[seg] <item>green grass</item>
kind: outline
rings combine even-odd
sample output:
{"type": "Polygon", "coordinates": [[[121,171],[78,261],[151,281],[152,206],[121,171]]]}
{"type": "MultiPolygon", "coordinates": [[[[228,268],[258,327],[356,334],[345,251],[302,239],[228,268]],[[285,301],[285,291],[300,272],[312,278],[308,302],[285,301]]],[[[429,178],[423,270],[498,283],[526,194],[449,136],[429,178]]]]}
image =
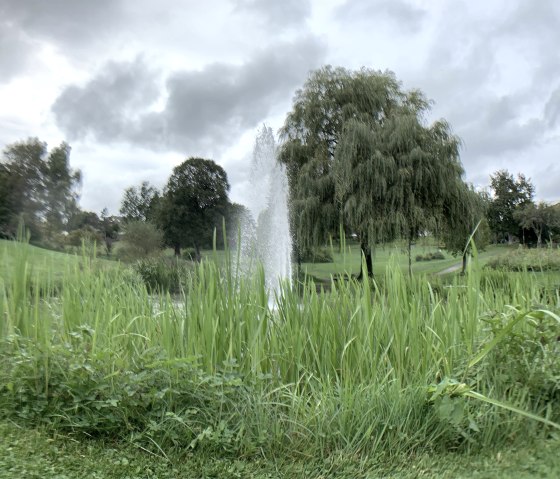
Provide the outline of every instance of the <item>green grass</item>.
{"type": "Polygon", "coordinates": [[[140,463],[151,455],[183,458],[172,462],[177,469],[185,459],[199,476],[256,476],[277,470],[297,476],[367,477],[365,471],[384,471],[385,476],[408,477],[407,461],[412,458],[421,470],[444,472],[472,460],[481,464],[500,453],[515,461],[514,449],[534,451],[532,444],[550,444],[560,421],[558,342],[560,331],[560,294],[556,276],[482,271],[475,263],[466,277],[455,276],[445,282],[416,275],[408,279],[398,258],[387,259],[387,268],[376,276],[379,283],[333,282],[330,293],[319,292],[311,285],[286,286],[273,298],[266,291],[262,270],[247,278],[237,277],[226,262],[203,262],[188,278],[179,303],[168,295],[154,297],[125,267],[99,268],[84,257],[61,272],[62,288],[50,288],[34,266],[33,248],[17,243],[12,251],[12,270],[0,292],[0,421],[25,444],[35,428],[39,428],[38,442],[59,435],[66,437],[60,453],[70,464],[76,451],[71,440],[98,439],[86,445],[115,467],[113,448],[140,463]],[[433,458],[441,458],[446,469],[438,469],[433,458]]]}
{"type": "MultiPolygon", "coordinates": [[[[25,250],[27,264],[30,269],[29,274],[38,282],[49,282],[61,280],[68,269],[79,267],[84,265],[84,257],[81,255],[77,255],[54,251],[34,246],[28,245],[25,250]]],[[[21,246],[18,242],[0,239],[0,284],[3,280],[6,282],[10,281],[18,263],[18,256],[23,253],[21,246]]],[[[102,267],[109,268],[113,267],[116,263],[103,259],[95,259],[96,264],[102,267]]]]}
{"type": "Polygon", "coordinates": [[[77,441],[73,438],[35,429],[23,429],[11,423],[0,423],[0,479],[24,478],[73,479],[125,479],[253,478],[257,479],[290,478],[375,478],[410,479],[417,478],[480,479],[504,479],[557,478],[560,470],[559,440],[551,439],[534,443],[528,443],[514,449],[494,450],[475,455],[449,453],[401,457],[389,464],[367,457],[360,460],[342,455],[334,456],[323,460],[287,461],[269,459],[265,457],[249,458],[236,458],[190,453],[165,457],[152,455],[129,444],[92,440],[77,441]]]}
{"type": "MultiPolygon", "coordinates": [[[[361,267],[361,255],[359,245],[355,243],[349,243],[344,254],[333,247],[333,263],[323,263],[319,264],[303,263],[302,268],[303,272],[321,280],[328,280],[331,275],[339,275],[358,274],[361,267]]],[[[420,242],[412,247],[412,274],[432,274],[441,272],[455,265],[461,264],[462,258],[451,255],[442,249],[446,259],[442,260],[424,261],[416,262],[415,257],[419,254],[423,255],[429,252],[438,251],[437,245],[430,242],[420,242]]],[[[374,259],[374,275],[383,275],[390,262],[397,265],[403,272],[408,273],[408,256],[405,244],[392,244],[377,248],[374,259]]],[[[512,251],[514,247],[499,245],[491,245],[478,254],[479,265],[483,265],[492,259],[497,258],[512,251]]]]}

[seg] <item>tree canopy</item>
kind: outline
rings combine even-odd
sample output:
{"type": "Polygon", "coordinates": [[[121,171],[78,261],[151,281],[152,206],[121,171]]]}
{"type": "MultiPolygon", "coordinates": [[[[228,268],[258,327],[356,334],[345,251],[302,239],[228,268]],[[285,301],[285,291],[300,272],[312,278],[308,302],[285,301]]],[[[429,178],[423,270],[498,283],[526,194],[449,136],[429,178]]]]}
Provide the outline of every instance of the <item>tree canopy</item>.
{"type": "Polygon", "coordinates": [[[18,222],[21,218],[32,233],[32,238],[44,232],[48,234],[63,230],[70,217],[77,208],[78,190],[81,180],[80,170],[71,170],[69,161],[71,148],[68,144],[62,143],[49,152],[45,143],[36,138],[29,138],[28,140],[8,145],[4,151],[0,169],[0,198],[2,206],[0,210],[0,231],[5,236],[15,236],[18,222]]]}
{"type": "Polygon", "coordinates": [[[516,179],[506,170],[500,170],[491,175],[491,187],[493,191],[493,197],[488,209],[488,222],[498,241],[506,240],[511,241],[513,236],[522,237],[522,229],[514,214],[516,210],[524,208],[533,202],[534,191],[534,187],[529,179],[522,174],[518,174],[516,179]]]}
{"type": "Polygon", "coordinates": [[[143,181],[139,187],[133,186],[127,188],[124,192],[119,212],[126,221],[144,221],[153,220],[155,215],[156,205],[159,200],[160,196],[158,189],[153,186],[147,181],[143,181]]]}
{"type": "Polygon", "coordinates": [[[281,131],[283,141],[279,159],[287,165],[292,199],[292,220],[298,249],[325,241],[328,234],[336,232],[341,223],[359,235],[367,267],[371,271],[371,249],[378,243],[400,237],[411,239],[426,229],[436,230],[447,203],[460,200],[463,170],[459,158],[459,139],[451,133],[449,125],[443,120],[427,125],[424,118],[430,107],[429,102],[419,90],[404,91],[393,73],[366,69],[351,71],[341,68],[324,67],[312,73],[302,89],[296,93],[293,106],[281,131]]]}
{"type": "Polygon", "coordinates": [[[180,254],[180,248],[188,246],[192,246],[195,250],[196,256],[200,257],[200,247],[211,243],[214,228],[219,227],[223,217],[229,204],[228,197],[229,186],[226,171],[212,160],[191,157],[175,168],[164,190],[163,196],[159,204],[158,222],[163,229],[166,242],[174,247],[176,254],[180,254]]]}

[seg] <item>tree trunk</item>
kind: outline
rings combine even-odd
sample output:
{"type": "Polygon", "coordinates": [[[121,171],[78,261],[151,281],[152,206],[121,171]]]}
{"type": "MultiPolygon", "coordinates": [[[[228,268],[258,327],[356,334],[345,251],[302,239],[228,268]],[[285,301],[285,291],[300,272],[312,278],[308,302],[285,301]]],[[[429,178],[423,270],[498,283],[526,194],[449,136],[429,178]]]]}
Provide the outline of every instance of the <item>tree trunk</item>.
{"type": "MultiPolygon", "coordinates": [[[[366,242],[362,241],[360,242],[361,253],[365,259],[365,268],[367,272],[368,277],[373,277],[373,267],[372,254],[371,249],[366,242]]],[[[357,279],[362,280],[363,278],[363,268],[361,268],[357,279]]]]}
{"type": "Polygon", "coordinates": [[[198,263],[202,262],[201,261],[201,257],[200,248],[197,242],[194,242],[195,257],[195,261],[198,263]]]}
{"type": "Polygon", "coordinates": [[[175,243],[174,246],[174,254],[176,257],[180,257],[181,253],[181,247],[179,243],[175,243]]]}
{"type": "Polygon", "coordinates": [[[409,277],[412,277],[412,265],[411,254],[412,238],[412,234],[409,235],[408,244],[408,265],[409,277]]]}
{"type": "Polygon", "coordinates": [[[467,263],[468,255],[467,251],[465,251],[462,256],[462,266],[461,275],[465,275],[466,273],[467,263]]]}

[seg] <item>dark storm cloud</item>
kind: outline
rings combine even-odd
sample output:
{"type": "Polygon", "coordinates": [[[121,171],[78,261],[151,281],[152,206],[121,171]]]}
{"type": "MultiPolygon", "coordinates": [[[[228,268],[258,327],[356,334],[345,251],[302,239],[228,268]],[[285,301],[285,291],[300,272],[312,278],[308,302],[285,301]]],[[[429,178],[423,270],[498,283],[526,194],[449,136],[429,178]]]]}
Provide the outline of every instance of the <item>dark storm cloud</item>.
{"type": "Polygon", "coordinates": [[[237,12],[253,14],[259,16],[267,26],[278,30],[303,24],[311,14],[311,5],[309,0],[284,0],[280,1],[260,0],[234,0],[237,12]]]}
{"type": "Polygon", "coordinates": [[[348,0],[336,9],[336,16],[345,21],[353,23],[361,21],[366,21],[374,25],[381,25],[384,21],[388,20],[401,29],[410,32],[415,32],[419,31],[426,15],[426,11],[410,4],[403,0],[348,0]]]}
{"type": "Polygon", "coordinates": [[[167,98],[163,111],[145,112],[154,99],[154,77],[140,61],[129,64],[110,63],[102,72],[83,87],[71,86],[64,90],[53,106],[58,125],[75,139],[90,135],[102,141],[125,141],[155,149],[187,150],[200,148],[215,151],[224,145],[233,143],[243,130],[256,126],[270,114],[274,106],[289,101],[295,89],[303,83],[310,69],[319,66],[324,53],[324,46],[313,38],[305,38],[292,43],[281,43],[261,51],[243,65],[216,63],[197,71],[182,71],[171,74],[167,81],[167,98]]]}

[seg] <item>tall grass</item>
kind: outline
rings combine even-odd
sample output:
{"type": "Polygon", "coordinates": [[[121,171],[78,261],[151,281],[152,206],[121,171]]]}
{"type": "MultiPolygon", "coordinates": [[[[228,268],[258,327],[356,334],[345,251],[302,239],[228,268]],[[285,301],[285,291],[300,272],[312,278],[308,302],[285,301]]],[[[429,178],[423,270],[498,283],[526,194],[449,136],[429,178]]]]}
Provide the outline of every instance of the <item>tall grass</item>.
{"type": "Polygon", "coordinates": [[[493,447],[522,434],[545,434],[549,428],[512,411],[475,398],[477,394],[553,421],[559,419],[557,371],[542,374],[543,365],[551,365],[558,348],[551,338],[560,332],[558,313],[560,298],[553,277],[480,271],[474,264],[467,277],[444,284],[417,277],[407,278],[394,263],[375,281],[333,281],[330,292],[318,291],[311,282],[299,288],[286,283],[274,294],[266,290],[262,268],[251,277],[240,277],[228,262],[224,271],[216,262],[204,261],[188,279],[181,298],[150,295],[143,283],[129,269],[96,270],[91,260],[68,267],[60,290],[34,287],[25,244],[18,245],[15,272],[0,292],[0,414],[71,430],[137,440],[159,452],[168,447],[208,447],[242,453],[330,454],[340,450],[364,454],[397,454],[423,448],[493,447]],[[550,341],[532,350],[522,341],[538,340],[537,322],[546,329],[550,341]],[[473,392],[470,396],[450,387],[449,377],[473,392]],[[518,369],[510,371],[502,364],[508,353],[518,369]],[[521,338],[520,348],[509,349],[513,338],[521,338]],[[535,394],[542,385],[548,394],[535,394]],[[523,383],[525,373],[535,381],[523,383]],[[521,314],[523,319],[509,324],[521,314]]]}

